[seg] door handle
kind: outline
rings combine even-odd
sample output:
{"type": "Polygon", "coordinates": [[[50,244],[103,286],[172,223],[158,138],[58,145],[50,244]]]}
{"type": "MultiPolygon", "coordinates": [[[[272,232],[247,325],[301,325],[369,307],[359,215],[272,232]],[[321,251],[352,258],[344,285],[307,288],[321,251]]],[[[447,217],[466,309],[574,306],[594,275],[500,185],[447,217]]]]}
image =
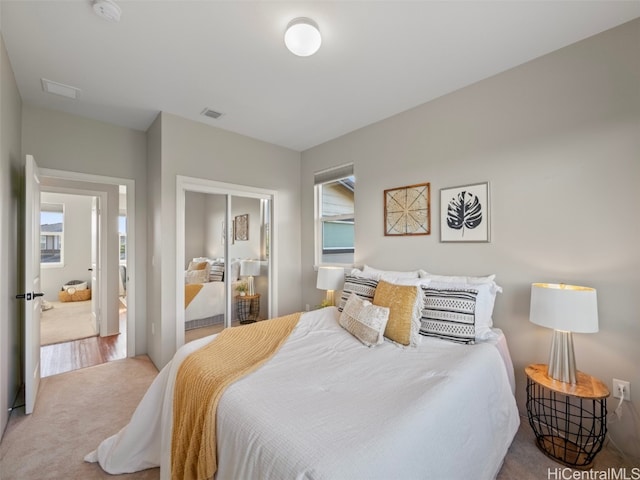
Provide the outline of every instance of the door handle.
{"type": "Polygon", "coordinates": [[[93,271],[93,269],[91,268],[89,268],[88,271],[93,271]]]}
{"type": "Polygon", "coordinates": [[[27,301],[29,301],[36,298],[36,297],[40,297],[44,296],[44,293],[38,293],[33,292],[29,293],[23,294],[18,294],[16,295],[16,299],[24,299],[27,301]]]}

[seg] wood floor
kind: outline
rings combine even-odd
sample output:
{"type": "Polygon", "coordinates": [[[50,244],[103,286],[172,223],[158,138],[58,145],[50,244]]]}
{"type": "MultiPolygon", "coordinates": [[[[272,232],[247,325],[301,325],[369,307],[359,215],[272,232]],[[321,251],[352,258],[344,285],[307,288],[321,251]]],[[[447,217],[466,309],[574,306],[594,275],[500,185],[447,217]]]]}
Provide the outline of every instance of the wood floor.
{"type": "Polygon", "coordinates": [[[115,360],[126,358],[126,308],[119,309],[120,334],[104,337],[97,336],[74,341],[44,346],[41,347],[41,377],[45,377],[100,364],[115,360]]]}
{"type": "MultiPolygon", "coordinates": [[[[120,316],[120,334],[104,337],[97,336],[74,341],[44,346],[41,347],[41,378],[105,363],[111,361],[126,358],[126,308],[121,308],[119,312],[120,316]]],[[[220,332],[223,328],[222,324],[213,326],[199,328],[185,332],[185,342],[220,332]]],[[[238,321],[233,321],[232,327],[240,325],[238,321]]]]}

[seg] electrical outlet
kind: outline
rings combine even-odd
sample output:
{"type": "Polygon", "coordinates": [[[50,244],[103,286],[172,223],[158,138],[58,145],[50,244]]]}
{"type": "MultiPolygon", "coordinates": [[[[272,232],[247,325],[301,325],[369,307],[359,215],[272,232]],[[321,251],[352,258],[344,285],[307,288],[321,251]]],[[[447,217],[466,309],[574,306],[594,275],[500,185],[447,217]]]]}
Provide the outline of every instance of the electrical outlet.
{"type": "Polygon", "coordinates": [[[630,401],[630,382],[616,379],[614,377],[613,382],[613,398],[621,398],[622,395],[625,401],[630,401]]]}

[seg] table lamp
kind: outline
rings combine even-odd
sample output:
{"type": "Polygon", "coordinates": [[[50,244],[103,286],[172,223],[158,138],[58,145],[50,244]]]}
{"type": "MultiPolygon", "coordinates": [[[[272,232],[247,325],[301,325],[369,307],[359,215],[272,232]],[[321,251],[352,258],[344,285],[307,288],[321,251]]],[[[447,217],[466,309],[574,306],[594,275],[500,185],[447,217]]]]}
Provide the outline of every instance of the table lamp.
{"type": "Polygon", "coordinates": [[[594,333],[598,331],[598,319],[596,289],[587,287],[561,284],[533,283],[531,289],[530,322],[545,327],[554,329],[553,338],[549,357],[548,376],[562,382],[576,384],[576,367],[573,343],[572,332],[583,333],[594,333]]]}
{"type": "Polygon", "coordinates": [[[323,305],[334,306],[335,304],[334,292],[342,287],[344,279],[344,268],[340,267],[322,266],[318,268],[317,281],[317,289],[326,290],[326,296],[323,305]]]}
{"type": "Polygon", "coordinates": [[[255,295],[254,276],[260,276],[260,262],[255,260],[242,260],[240,266],[240,275],[248,277],[247,281],[248,285],[248,295],[255,295]]]}

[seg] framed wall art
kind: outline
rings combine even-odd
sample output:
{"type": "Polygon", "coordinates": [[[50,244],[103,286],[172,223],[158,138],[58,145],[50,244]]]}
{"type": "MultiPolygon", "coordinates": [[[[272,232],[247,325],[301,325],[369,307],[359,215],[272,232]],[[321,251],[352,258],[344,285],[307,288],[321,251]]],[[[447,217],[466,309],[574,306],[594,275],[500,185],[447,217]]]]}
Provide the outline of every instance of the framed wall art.
{"type": "Polygon", "coordinates": [[[424,183],[397,188],[384,190],[384,220],[385,228],[384,233],[387,236],[430,235],[430,183],[424,183]]]}
{"type": "Polygon", "coordinates": [[[242,214],[244,215],[239,215],[234,218],[234,241],[245,241],[249,239],[249,228],[248,224],[249,214],[242,214]]]}
{"type": "Polygon", "coordinates": [[[490,216],[489,193],[489,182],[440,189],[440,242],[490,242],[490,216]]]}

